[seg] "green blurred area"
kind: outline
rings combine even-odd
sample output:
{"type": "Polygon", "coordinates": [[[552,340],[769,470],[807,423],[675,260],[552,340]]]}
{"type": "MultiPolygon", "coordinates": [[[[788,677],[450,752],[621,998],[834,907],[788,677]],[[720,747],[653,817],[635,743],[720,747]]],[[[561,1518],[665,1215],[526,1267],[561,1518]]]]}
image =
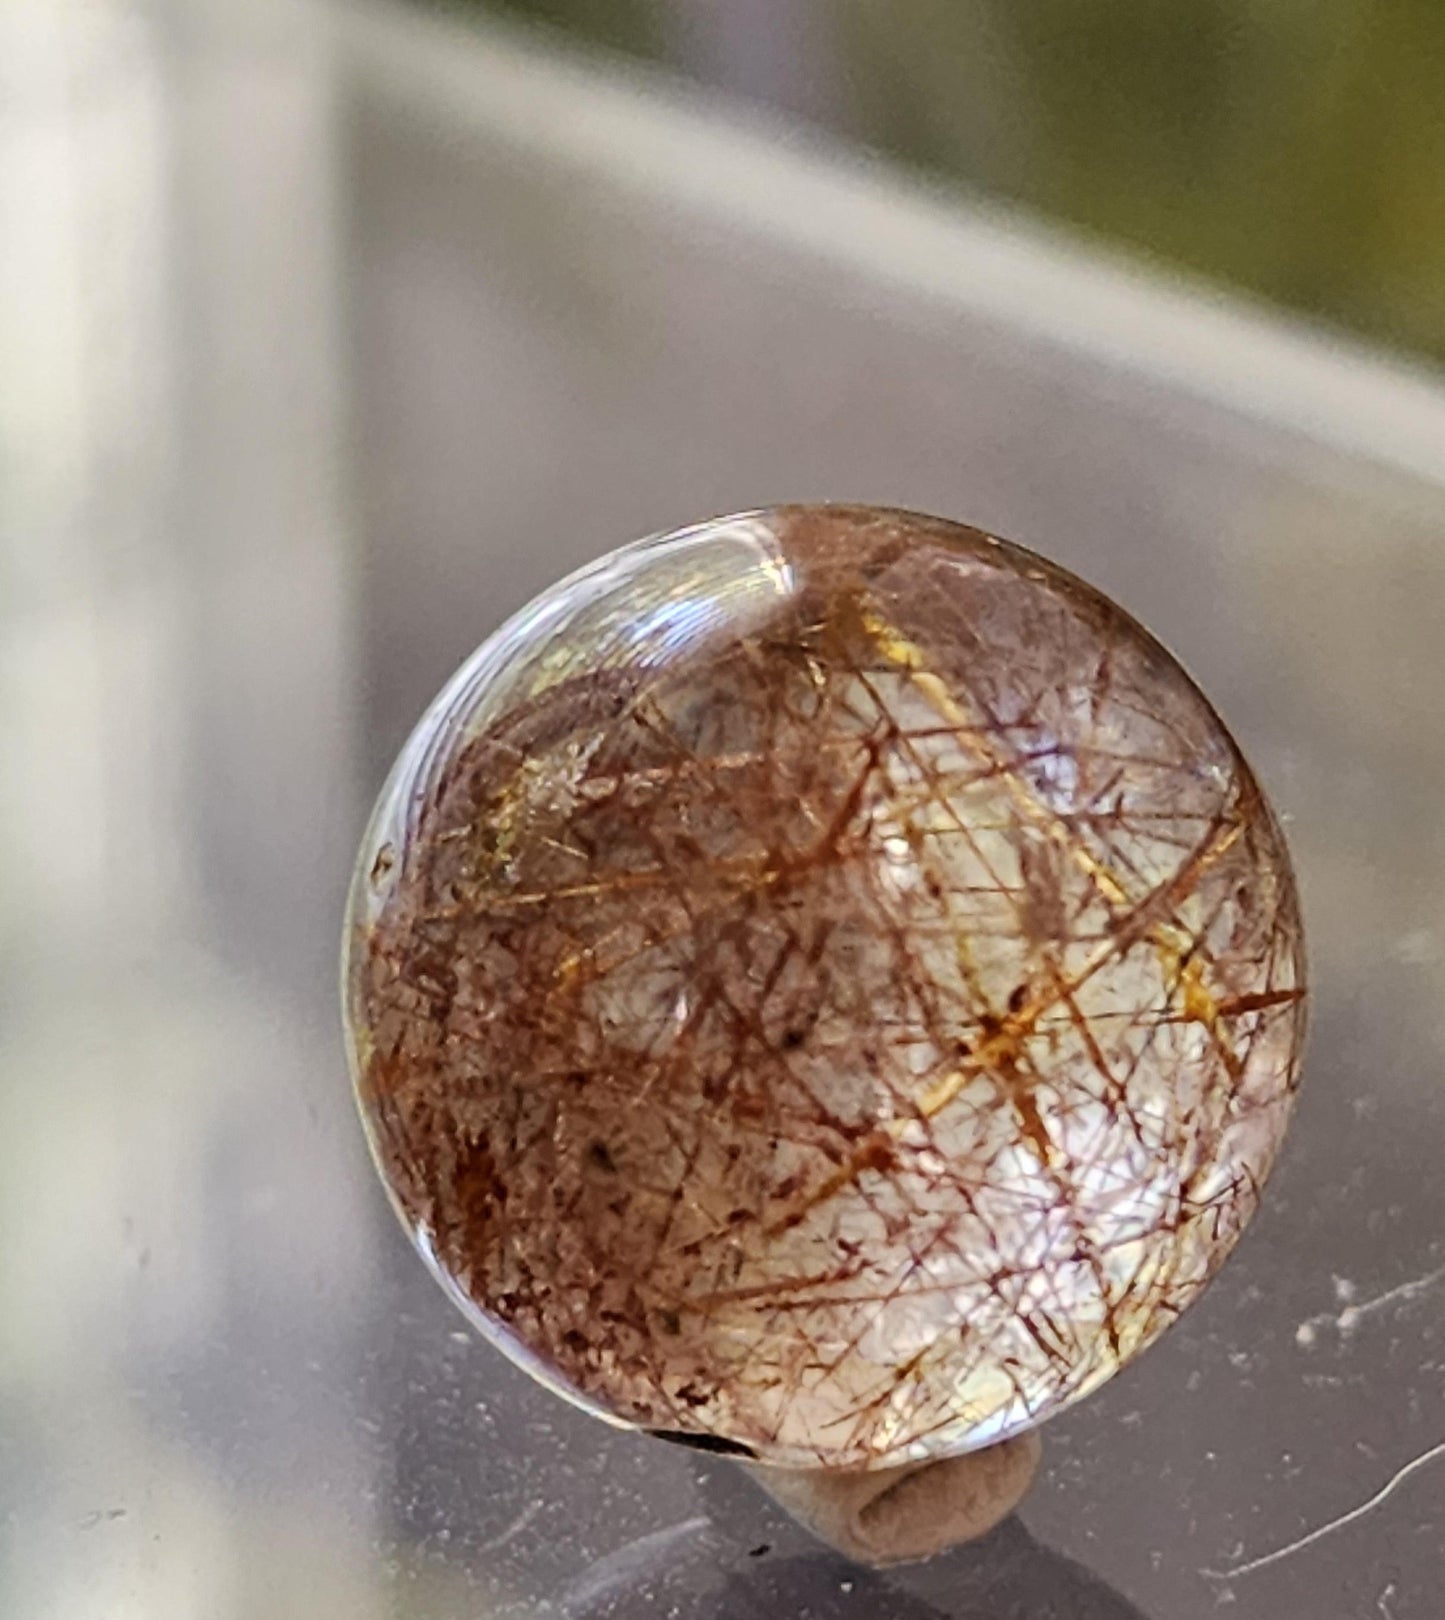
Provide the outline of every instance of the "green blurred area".
{"type": "MultiPolygon", "coordinates": [[[[848,135],[898,159],[1397,347],[1445,359],[1445,0],[810,0],[828,45],[824,118],[848,135]]],[[[581,38],[709,77],[709,63],[690,60],[687,43],[698,16],[730,0],[493,0],[491,8],[557,25],[581,38]]],[[[760,54],[769,48],[767,7],[753,6],[760,54]]],[[[745,71],[727,86],[773,100],[768,83],[749,84],[745,71]]]]}

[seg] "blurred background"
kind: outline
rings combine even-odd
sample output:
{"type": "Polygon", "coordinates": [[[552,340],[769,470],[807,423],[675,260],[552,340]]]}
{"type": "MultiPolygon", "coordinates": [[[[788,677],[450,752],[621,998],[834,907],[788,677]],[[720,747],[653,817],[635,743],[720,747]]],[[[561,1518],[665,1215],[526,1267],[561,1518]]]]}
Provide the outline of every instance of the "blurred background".
{"type": "MultiPolygon", "coordinates": [[[[1111,0],[1097,5],[1068,0],[495,0],[494,11],[545,23],[583,40],[679,71],[707,86],[806,118],[914,170],[963,184],[980,196],[1025,207],[1090,235],[1404,349],[1445,357],[1445,9],[1430,0],[1179,0],[1111,0]]],[[[455,10],[488,12],[474,0],[456,0],[455,10]]]]}
{"type": "Polygon", "coordinates": [[[961,1616],[973,1620],[1437,1619],[1445,1569],[1445,728],[1445,252],[1444,13],[1426,0],[945,3],[941,0],[600,0],[441,10],[360,0],[5,0],[0,41],[0,1615],[26,1620],[485,1620],[493,1616],[961,1616]],[[598,1428],[476,1343],[407,1248],[367,1164],[344,1073],[334,979],[342,898],[369,802],[411,723],[454,665],[511,610],[574,565],[642,533],[777,499],[909,504],[983,525],[1042,549],[1115,595],[1177,650],[1230,720],[1287,820],[1312,930],[1316,1032],[1299,1119],[1253,1231],[1208,1297],[1138,1366],[1048,1428],[1046,1469],[1019,1517],[981,1547],[884,1578],[841,1567],[788,1527],[726,1466],[598,1428]]]}

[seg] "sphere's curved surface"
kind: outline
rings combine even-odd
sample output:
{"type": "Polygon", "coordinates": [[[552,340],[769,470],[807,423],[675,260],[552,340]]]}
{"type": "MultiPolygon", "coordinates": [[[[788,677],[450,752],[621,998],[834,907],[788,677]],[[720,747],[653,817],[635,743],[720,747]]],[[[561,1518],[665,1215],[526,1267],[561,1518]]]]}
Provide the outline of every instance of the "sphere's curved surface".
{"type": "Polygon", "coordinates": [[[788,507],[718,521],[620,551],[542,595],[464,665],[418,727],[383,792],[358,869],[348,922],[347,1011],[357,1089],[379,1168],[421,1250],[477,1325],[544,1380],[603,1416],[800,1466],[878,1466],[969,1449],[1021,1430],[1096,1386],[1158,1336],[1200,1292],[1248,1221],[1288,1119],[1304,1025],[1303,953],[1295,889],[1279,827],[1229,734],[1178,664],[1100,594],[1035,555],[957,525],[890,510],[788,507]]]}

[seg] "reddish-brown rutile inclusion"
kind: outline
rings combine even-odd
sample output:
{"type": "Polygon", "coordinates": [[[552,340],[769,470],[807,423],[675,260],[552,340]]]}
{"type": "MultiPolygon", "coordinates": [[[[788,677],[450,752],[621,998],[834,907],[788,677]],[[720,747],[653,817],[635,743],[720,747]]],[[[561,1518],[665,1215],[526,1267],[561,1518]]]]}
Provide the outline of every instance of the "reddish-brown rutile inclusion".
{"type": "Polygon", "coordinates": [[[1295,891],[1280,829],[1226,729],[1172,658],[1110,601],[1034,555],[951,523],[867,508],[786,508],[717,522],[616,554],[543,596],[466,665],[418,729],[384,795],[361,862],[349,921],[348,1012],[361,1106],[384,1179],[419,1245],[479,1326],[548,1381],[602,1415],[797,1466],[878,1466],[977,1447],[1029,1426],[1094,1387],[1158,1336],[1200,1292],[1249,1219],[1288,1118],[1303,1027],[1303,956],[1295,891]]]}

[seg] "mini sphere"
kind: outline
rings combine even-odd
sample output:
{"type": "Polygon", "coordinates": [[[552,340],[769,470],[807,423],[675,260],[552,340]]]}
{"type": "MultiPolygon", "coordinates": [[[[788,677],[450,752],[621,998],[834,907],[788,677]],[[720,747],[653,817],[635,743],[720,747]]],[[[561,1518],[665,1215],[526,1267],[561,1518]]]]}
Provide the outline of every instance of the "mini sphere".
{"type": "Polygon", "coordinates": [[[976,1449],[1027,1429],[1095,1388],[1158,1337],[1198,1295],[1243,1232],[1287,1124],[1305,1023],[1304,958],[1295,886],[1279,826],[1229,732],[1179,665],[1147,632],[1094,589],[1028,551],[950,522],[884,509],[791,506],[722,519],[617,551],[544,593],[478,649],[421,720],[385,786],[362,851],[347,918],[346,1012],[356,1090],[380,1174],[419,1249],[475,1326],[544,1382],[604,1419],[789,1467],[880,1467],[976,1449]]]}

